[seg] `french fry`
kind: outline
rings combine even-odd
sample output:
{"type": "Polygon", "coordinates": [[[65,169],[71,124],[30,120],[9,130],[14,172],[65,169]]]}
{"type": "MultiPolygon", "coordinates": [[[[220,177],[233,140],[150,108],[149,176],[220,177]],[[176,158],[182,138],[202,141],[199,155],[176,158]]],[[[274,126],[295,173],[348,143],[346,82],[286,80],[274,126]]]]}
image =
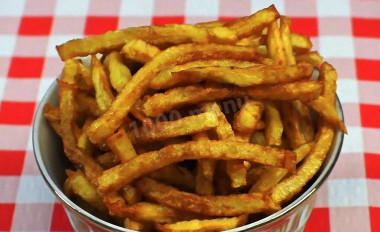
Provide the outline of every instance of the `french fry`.
{"type": "Polygon", "coordinates": [[[287,65],[287,63],[284,46],[282,42],[280,32],[276,21],[269,24],[268,29],[267,41],[267,45],[269,56],[270,57],[275,60],[275,64],[282,65],[287,65]]]}
{"type": "Polygon", "coordinates": [[[212,101],[225,99],[235,97],[243,97],[248,96],[260,100],[281,100],[286,101],[299,100],[306,102],[316,99],[319,96],[321,88],[321,83],[314,81],[299,81],[301,82],[264,86],[250,87],[240,88],[242,87],[237,87],[209,85],[204,86],[196,85],[192,85],[170,89],[164,93],[157,93],[143,101],[142,106],[142,110],[147,116],[154,117],[163,113],[168,112],[173,109],[206,101],[212,101]]]}
{"type": "Polygon", "coordinates": [[[142,199],[141,193],[134,187],[132,185],[128,185],[123,188],[122,188],[121,192],[124,199],[128,205],[132,205],[137,203],[141,201],[142,199]]]}
{"type": "Polygon", "coordinates": [[[98,156],[95,158],[104,168],[108,169],[117,165],[120,164],[120,160],[119,157],[112,152],[107,152],[103,154],[98,156]]]}
{"type": "Polygon", "coordinates": [[[288,17],[284,16],[281,16],[280,19],[280,35],[283,46],[284,51],[287,62],[286,63],[291,65],[296,63],[295,56],[294,58],[292,46],[290,39],[291,34],[290,31],[291,21],[288,17]]]}
{"type": "Polygon", "coordinates": [[[94,148],[93,144],[89,141],[86,131],[87,129],[93,121],[95,119],[91,117],[88,117],[85,121],[81,129],[81,133],[78,138],[77,142],[77,146],[82,149],[83,149],[86,154],[88,155],[92,155],[94,148]]]}
{"type": "Polygon", "coordinates": [[[167,166],[162,168],[150,174],[150,177],[156,180],[158,180],[164,183],[171,184],[186,190],[193,191],[195,190],[195,176],[189,171],[185,168],[177,165],[169,165],[167,166]]]}
{"type": "Polygon", "coordinates": [[[75,82],[75,78],[77,74],[78,70],[78,61],[70,59],[65,62],[64,68],[62,72],[62,80],[59,82],[60,86],[59,94],[60,98],[60,123],[61,135],[64,147],[64,151],[68,159],[75,164],[82,166],[87,177],[92,184],[96,185],[99,176],[103,170],[97,162],[91,157],[86,155],[77,147],[77,143],[72,124],[73,125],[75,122],[75,108],[74,104],[75,94],[75,90],[72,86],[75,82]]]}
{"type": "Polygon", "coordinates": [[[123,47],[120,52],[124,55],[125,58],[132,60],[137,61],[141,63],[146,63],[153,59],[153,57],[160,53],[161,51],[160,49],[142,40],[138,39],[129,42],[124,46],[123,47]]]}
{"type": "Polygon", "coordinates": [[[283,167],[294,173],[296,157],[294,153],[290,151],[260,146],[261,145],[230,141],[191,141],[186,143],[170,145],[159,150],[141,154],[123,164],[114,167],[104,171],[98,180],[98,191],[101,193],[111,192],[122,187],[143,175],[159,169],[170,164],[189,159],[201,159],[206,158],[228,160],[244,160],[276,167],[283,167]]]}
{"type": "Polygon", "coordinates": [[[113,153],[118,157],[122,164],[123,163],[124,163],[136,156],[136,153],[133,146],[124,129],[120,128],[116,133],[107,138],[107,143],[113,153]]]}
{"type": "Polygon", "coordinates": [[[257,12],[251,15],[246,17],[242,17],[230,22],[226,23],[225,26],[230,27],[228,28],[235,30],[237,32],[237,36],[239,39],[245,37],[246,37],[257,34],[261,34],[261,31],[269,24],[273,22],[280,17],[279,12],[278,14],[277,10],[274,5],[272,5],[267,8],[260,10],[257,12]]]}
{"type": "Polygon", "coordinates": [[[75,97],[77,97],[75,99],[77,103],[78,108],[77,106],[78,111],[82,112],[86,112],[89,115],[96,117],[100,116],[102,113],[98,106],[96,101],[95,98],[92,97],[87,94],[82,92],[78,92],[75,97]]]}
{"type": "MultiPolygon", "coordinates": [[[[242,87],[245,87],[262,84],[275,84],[291,82],[307,78],[310,78],[313,70],[313,65],[306,63],[300,63],[296,65],[286,66],[270,66],[258,64],[247,68],[237,68],[232,66],[228,67],[213,67],[193,68],[178,72],[172,72],[173,78],[178,79],[177,83],[190,83],[188,84],[198,83],[205,80],[219,83],[230,84],[242,87]]],[[[164,86],[168,88],[168,85],[164,86]]]]}
{"type": "Polygon", "coordinates": [[[59,136],[61,136],[60,121],[60,111],[58,107],[54,107],[49,103],[45,105],[43,109],[43,114],[45,118],[46,118],[53,129],[59,136]]]}
{"type": "Polygon", "coordinates": [[[290,146],[294,149],[307,142],[304,135],[301,130],[300,120],[300,116],[299,116],[297,111],[295,110],[298,108],[294,108],[292,102],[283,102],[280,107],[283,124],[284,131],[289,140],[290,146]]]}
{"type": "Polygon", "coordinates": [[[232,229],[239,226],[243,224],[240,219],[239,217],[234,217],[230,218],[220,218],[214,219],[196,220],[198,219],[187,221],[183,221],[171,224],[156,224],[155,227],[157,230],[165,232],[179,232],[184,231],[188,232],[197,231],[222,231],[232,229]]]}
{"type": "Polygon", "coordinates": [[[157,182],[152,179],[144,177],[136,181],[136,186],[142,193],[146,197],[154,200],[164,205],[178,209],[199,214],[214,216],[237,216],[242,214],[263,212],[269,208],[269,200],[262,194],[244,194],[224,196],[200,196],[190,193],[180,191],[174,188],[157,182]]]}
{"type": "Polygon", "coordinates": [[[313,51],[303,54],[297,55],[295,58],[297,62],[307,62],[311,64],[316,67],[317,67],[322,63],[323,59],[323,57],[317,52],[319,51],[313,51]]]}
{"type": "Polygon", "coordinates": [[[172,66],[201,59],[205,60],[214,59],[220,59],[225,57],[229,57],[232,59],[238,59],[244,61],[252,60],[257,56],[252,49],[253,48],[236,46],[208,44],[206,45],[200,44],[186,44],[169,48],[159,54],[150,62],[140,69],[126,85],[106,112],[92,124],[88,131],[89,139],[94,143],[100,142],[110,135],[121,126],[124,118],[129,112],[131,108],[141,96],[149,86],[151,81],[159,72],[172,66]]]}
{"type": "Polygon", "coordinates": [[[236,132],[238,133],[234,134],[239,137],[244,141],[249,142],[251,135],[253,132],[257,127],[257,125],[260,120],[262,112],[263,112],[264,106],[261,102],[258,102],[251,100],[244,104],[241,110],[235,114],[234,118],[233,127],[236,132]]]}
{"type": "MultiPolygon", "coordinates": [[[[203,111],[215,113],[219,121],[219,125],[214,129],[220,140],[228,141],[228,140],[232,141],[236,140],[234,133],[231,126],[227,120],[225,116],[221,111],[218,105],[214,102],[202,103],[201,107],[203,111]]],[[[246,168],[242,160],[230,160],[226,162],[226,171],[231,181],[231,185],[234,189],[242,186],[246,184],[246,168]]]]}
{"type": "MultiPolygon", "coordinates": [[[[216,161],[211,159],[200,159],[197,163],[197,173],[195,181],[195,192],[200,195],[213,195],[215,191],[214,189],[213,182],[216,165],[216,161]]],[[[196,141],[209,140],[206,130],[202,132],[193,135],[193,140],[196,141]]]]}
{"type": "Polygon", "coordinates": [[[131,73],[128,67],[123,63],[123,59],[121,54],[115,51],[114,51],[107,55],[105,59],[104,64],[108,70],[109,72],[109,76],[110,82],[112,86],[117,92],[121,92],[122,89],[125,85],[132,77],[131,73]]]}
{"type": "Polygon", "coordinates": [[[309,109],[305,104],[300,101],[293,101],[292,103],[293,107],[296,111],[299,119],[299,123],[300,129],[306,141],[306,142],[310,142],[314,140],[315,131],[314,126],[314,125],[309,109]]]}
{"type": "Polygon", "coordinates": [[[282,141],[281,136],[282,138],[283,128],[283,124],[282,124],[280,115],[274,103],[272,102],[266,102],[265,105],[265,122],[266,126],[264,131],[265,135],[266,146],[267,145],[280,146],[282,141]]]}
{"type": "Polygon", "coordinates": [[[198,115],[190,116],[179,119],[174,121],[164,122],[158,122],[153,125],[152,129],[141,127],[136,130],[128,132],[128,136],[133,143],[141,143],[153,141],[158,140],[163,140],[169,138],[196,133],[207,130],[211,128],[217,127],[219,124],[217,117],[213,112],[207,112],[198,115]]]}
{"type": "Polygon", "coordinates": [[[96,57],[97,56],[93,55],[91,60],[92,64],[92,78],[94,85],[96,100],[96,101],[101,112],[105,112],[111,104],[114,99],[114,96],[111,90],[111,87],[107,77],[100,62],[96,57]]]}
{"type": "Polygon", "coordinates": [[[124,227],[131,230],[138,231],[151,231],[152,227],[152,225],[134,220],[133,220],[129,218],[125,218],[124,221],[124,227]]]}
{"type": "Polygon", "coordinates": [[[306,53],[310,51],[312,47],[312,43],[310,39],[307,36],[295,33],[291,33],[290,35],[290,39],[292,46],[293,51],[297,54],[297,55],[306,53]]]}
{"type": "Polygon", "coordinates": [[[259,131],[255,131],[252,135],[250,141],[250,142],[254,144],[258,144],[263,146],[266,145],[265,136],[263,132],[259,131]]]}

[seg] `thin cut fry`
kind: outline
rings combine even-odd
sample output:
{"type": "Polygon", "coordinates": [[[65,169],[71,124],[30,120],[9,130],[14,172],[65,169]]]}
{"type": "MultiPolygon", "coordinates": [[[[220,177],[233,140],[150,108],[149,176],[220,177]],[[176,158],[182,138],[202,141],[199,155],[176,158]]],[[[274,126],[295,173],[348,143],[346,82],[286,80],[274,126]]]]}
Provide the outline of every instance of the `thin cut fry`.
{"type": "Polygon", "coordinates": [[[78,136],[77,145],[78,147],[84,150],[84,152],[88,155],[92,155],[94,148],[93,144],[89,141],[86,131],[87,129],[93,121],[94,120],[92,117],[88,117],[85,121],[83,126],[81,129],[81,133],[79,137],[78,136]]]}
{"type": "Polygon", "coordinates": [[[224,196],[200,196],[186,192],[180,191],[174,188],[157,182],[152,179],[145,177],[136,181],[136,186],[142,193],[146,197],[154,200],[164,205],[186,211],[205,215],[216,216],[237,216],[242,214],[263,212],[269,208],[269,199],[262,194],[252,193],[254,194],[244,194],[224,196]]]}
{"type": "Polygon", "coordinates": [[[194,85],[183,87],[174,88],[169,90],[164,93],[158,93],[148,98],[143,102],[142,107],[143,112],[148,116],[153,117],[169,111],[173,109],[206,101],[212,101],[235,97],[241,97],[248,96],[254,99],[266,100],[284,100],[289,101],[297,99],[306,102],[316,99],[319,95],[321,89],[321,85],[319,82],[311,81],[301,81],[299,82],[266,86],[250,87],[243,88],[237,87],[211,86],[206,86],[194,85]]]}
{"type": "Polygon", "coordinates": [[[266,102],[265,107],[265,121],[266,125],[265,130],[265,135],[266,145],[270,145],[279,146],[281,145],[282,139],[281,139],[283,131],[283,126],[282,124],[280,115],[276,107],[273,102],[266,102]]]}
{"type": "Polygon", "coordinates": [[[59,136],[61,136],[60,121],[60,112],[59,107],[55,107],[53,106],[49,103],[48,103],[44,106],[43,110],[43,114],[45,118],[46,118],[53,129],[59,136]]]}
{"type": "Polygon", "coordinates": [[[104,63],[107,68],[109,72],[109,76],[110,82],[113,88],[118,92],[120,92],[127,82],[132,78],[131,73],[128,67],[124,64],[122,59],[123,59],[121,54],[115,51],[114,51],[107,55],[105,59],[104,63]]]}
{"type": "Polygon", "coordinates": [[[310,51],[312,47],[312,43],[309,37],[307,37],[307,36],[295,33],[291,33],[290,35],[290,39],[292,46],[293,51],[298,55],[298,54],[302,54],[306,53],[310,51]]]}
{"type": "Polygon", "coordinates": [[[262,112],[263,112],[264,106],[261,102],[250,100],[245,103],[240,111],[235,114],[234,118],[233,127],[235,131],[242,135],[247,135],[247,141],[248,143],[250,137],[253,132],[257,127],[257,125],[260,120],[262,112]]]}
{"type": "Polygon", "coordinates": [[[283,167],[293,172],[295,169],[295,164],[296,158],[294,153],[290,151],[260,146],[260,145],[231,141],[191,141],[186,143],[170,145],[157,151],[150,152],[139,155],[125,163],[104,171],[102,176],[99,179],[98,191],[102,193],[108,192],[116,190],[143,175],[151,172],[173,163],[189,159],[201,159],[205,158],[229,160],[246,160],[251,162],[263,164],[276,167],[283,167]]]}
{"type": "MultiPolygon", "coordinates": [[[[306,63],[300,63],[300,64],[288,66],[270,66],[258,64],[247,68],[237,68],[232,66],[228,67],[213,67],[193,68],[178,72],[174,72],[171,74],[174,79],[178,79],[176,83],[198,83],[205,80],[220,83],[231,84],[236,85],[241,87],[245,87],[262,84],[275,84],[291,82],[306,78],[310,78],[313,70],[313,65],[306,63]]],[[[165,87],[169,87],[166,83],[165,87]]]]}
{"type": "Polygon", "coordinates": [[[301,130],[300,120],[300,116],[299,116],[297,111],[296,110],[293,106],[292,102],[283,102],[280,107],[284,129],[284,131],[289,140],[290,146],[294,149],[307,142],[301,130]]]}
{"type": "Polygon", "coordinates": [[[284,16],[281,16],[280,19],[280,34],[282,42],[285,55],[286,59],[287,59],[287,63],[291,65],[296,63],[293,53],[292,45],[290,39],[290,31],[291,21],[288,17],[284,16]]]}
{"type": "Polygon", "coordinates": [[[173,66],[201,59],[205,60],[212,59],[219,59],[227,57],[243,61],[253,60],[257,57],[252,48],[247,47],[209,44],[186,44],[169,48],[157,55],[153,60],[142,67],[126,85],[113,102],[109,108],[101,117],[94,121],[88,131],[89,139],[94,143],[99,143],[110,135],[121,126],[125,117],[129,112],[131,108],[146,90],[154,76],[161,71],[170,67],[173,66]]]}
{"type": "Polygon", "coordinates": [[[257,34],[261,34],[261,32],[266,26],[280,17],[279,12],[278,14],[277,10],[274,5],[272,5],[267,8],[260,10],[257,12],[251,15],[246,17],[242,17],[230,22],[229,22],[224,25],[234,30],[236,30],[238,38],[240,39],[241,38],[246,37],[257,34]]]}
{"type": "Polygon", "coordinates": [[[94,85],[96,99],[99,109],[103,112],[105,112],[108,108],[114,99],[113,93],[112,93],[111,89],[110,84],[102,66],[100,62],[96,57],[97,56],[93,55],[91,60],[92,64],[92,78],[94,85]]]}
{"type": "Polygon", "coordinates": [[[194,191],[195,187],[195,176],[189,171],[185,168],[175,164],[173,165],[169,165],[151,173],[150,176],[152,178],[160,181],[167,184],[171,184],[180,188],[191,191],[194,191]]]}
{"type": "Polygon", "coordinates": [[[81,92],[79,92],[75,95],[78,108],[77,106],[78,111],[87,113],[89,115],[96,117],[100,116],[102,113],[98,106],[96,101],[95,98],[90,96],[85,93],[81,92]]]}
{"type": "Polygon", "coordinates": [[[198,219],[187,221],[183,221],[171,224],[163,224],[165,225],[157,224],[156,223],[155,228],[160,231],[167,232],[188,232],[211,231],[222,231],[232,229],[239,226],[243,224],[240,220],[239,217],[233,217],[231,218],[220,218],[214,219],[196,220],[198,219]]]}
{"type": "Polygon", "coordinates": [[[158,122],[153,125],[151,130],[143,126],[134,131],[129,132],[128,136],[133,143],[141,143],[159,140],[163,140],[169,138],[196,133],[207,130],[211,128],[217,127],[219,124],[217,117],[213,112],[208,112],[197,115],[190,116],[179,119],[174,121],[164,122],[158,122]]]}
{"type": "Polygon", "coordinates": [[[273,22],[268,26],[267,45],[269,55],[275,62],[275,64],[282,65],[287,65],[286,55],[285,54],[285,50],[281,39],[280,32],[278,27],[277,22],[273,22]]]}
{"type": "Polygon", "coordinates": [[[121,192],[124,199],[128,205],[132,205],[138,203],[136,202],[140,202],[142,198],[141,194],[136,188],[131,185],[128,185],[123,188],[122,188],[121,192]]]}
{"type": "Polygon", "coordinates": [[[303,54],[297,55],[295,58],[297,62],[307,62],[311,64],[316,67],[317,67],[322,63],[323,59],[323,57],[317,52],[319,51],[313,51],[303,54]]]}
{"type": "Polygon", "coordinates": [[[140,39],[136,39],[129,42],[122,48],[120,52],[128,59],[136,61],[143,63],[146,63],[153,59],[153,57],[160,53],[161,51],[160,49],[140,39]]]}
{"type": "Polygon", "coordinates": [[[122,163],[124,163],[136,156],[136,153],[133,146],[124,129],[120,128],[116,133],[112,135],[107,139],[107,143],[111,150],[115,155],[117,155],[121,162],[122,163]]]}
{"type": "MultiPolygon", "coordinates": [[[[214,189],[213,182],[216,164],[216,161],[211,159],[200,159],[197,163],[197,173],[195,183],[195,192],[200,195],[213,195],[215,191],[214,189]]],[[[209,140],[208,136],[206,131],[204,131],[193,135],[193,140],[196,141],[200,141],[209,140]]]]}

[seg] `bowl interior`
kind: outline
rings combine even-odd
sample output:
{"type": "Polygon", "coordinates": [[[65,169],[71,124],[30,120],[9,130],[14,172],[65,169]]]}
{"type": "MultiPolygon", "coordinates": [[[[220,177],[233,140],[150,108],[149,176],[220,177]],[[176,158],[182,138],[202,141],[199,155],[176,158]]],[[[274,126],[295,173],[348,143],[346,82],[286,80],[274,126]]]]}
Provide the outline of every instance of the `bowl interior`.
{"type": "MultiPolygon", "coordinates": [[[[86,217],[95,223],[109,229],[120,231],[132,231],[117,226],[97,218],[82,209],[64,195],[62,187],[66,177],[65,169],[73,167],[64,154],[61,140],[53,130],[43,116],[43,106],[48,103],[58,106],[59,99],[58,94],[58,85],[55,81],[49,88],[42,100],[37,110],[33,126],[33,143],[34,151],[37,163],[44,178],[50,188],[60,200],[68,207],[78,213],[78,215],[86,217]]],[[[230,231],[242,231],[255,228],[272,221],[288,213],[300,204],[312,194],[314,193],[327,177],[331,171],[339,155],[343,140],[343,133],[337,130],[334,139],[332,146],[321,169],[309,183],[306,190],[294,200],[280,211],[273,214],[263,219],[236,229],[230,231]]],[[[343,114],[340,102],[337,100],[337,107],[341,118],[343,118],[343,114]]]]}

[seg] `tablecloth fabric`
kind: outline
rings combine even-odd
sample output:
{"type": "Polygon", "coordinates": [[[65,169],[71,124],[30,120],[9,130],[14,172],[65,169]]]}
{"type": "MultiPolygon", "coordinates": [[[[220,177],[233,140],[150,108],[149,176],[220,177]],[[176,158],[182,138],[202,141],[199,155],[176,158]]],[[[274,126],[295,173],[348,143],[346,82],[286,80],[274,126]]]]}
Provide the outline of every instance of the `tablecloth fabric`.
{"type": "Polygon", "coordinates": [[[349,134],[345,139],[341,155],[335,168],[328,180],[318,192],[317,203],[305,231],[380,231],[380,32],[380,1],[358,1],[338,0],[308,1],[286,0],[271,1],[227,0],[109,0],[105,1],[73,0],[0,0],[0,231],[73,231],[61,205],[55,198],[44,182],[35,163],[31,141],[31,128],[33,116],[37,106],[47,88],[55,79],[60,72],[63,65],[56,52],[55,45],[60,44],[70,39],[102,33],[108,30],[141,25],[175,23],[192,23],[219,19],[228,20],[248,14],[274,3],[281,14],[289,15],[293,19],[292,30],[311,36],[314,46],[313,50],[319,50],[322,56],[336,67],[339,75],[338,86],[338,94],[342,102],[349,134]]]}

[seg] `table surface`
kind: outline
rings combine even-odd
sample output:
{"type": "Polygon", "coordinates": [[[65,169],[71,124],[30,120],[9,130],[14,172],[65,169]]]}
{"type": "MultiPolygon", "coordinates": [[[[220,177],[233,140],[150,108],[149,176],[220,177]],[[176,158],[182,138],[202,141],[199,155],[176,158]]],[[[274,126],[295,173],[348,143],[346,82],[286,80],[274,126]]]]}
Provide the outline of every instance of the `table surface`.
{"type": "Polygon", "coordinates": [[[55,79],[63,67],[54,46],[73,38],[102,33],[108,30],[141,25],[175,23],[190,23],[221,19],[230,19],[249,14],[274,2],[280,13],[290,16],[293,20],[292,30],[311,36],[314,46],[313,50],[319,50],[322,56],[336,67],[339,75],[338,86],[338,94],[343,105],[349,135],[345,137],[342,153],[329,179],[319,190],[316,206],[305,231],[380,231],[380,118],[380,37],[380,1],[351,1],[347,0],[335,1],[308,1],[286,0],[271,1],[197,0],[131,0],[127,1],[115,0],[100,1],[48,0],[1,0],[0,5],[0,231],[72,231],[61,204],[57,201],[44,182],[35,163],[31,141],[31,127],[34,113],[38,104],[47,88],[55,79]]]}

